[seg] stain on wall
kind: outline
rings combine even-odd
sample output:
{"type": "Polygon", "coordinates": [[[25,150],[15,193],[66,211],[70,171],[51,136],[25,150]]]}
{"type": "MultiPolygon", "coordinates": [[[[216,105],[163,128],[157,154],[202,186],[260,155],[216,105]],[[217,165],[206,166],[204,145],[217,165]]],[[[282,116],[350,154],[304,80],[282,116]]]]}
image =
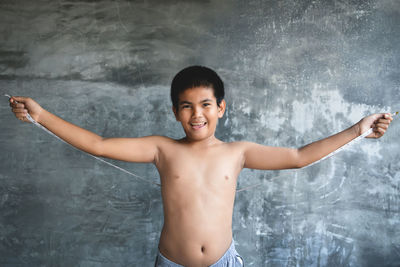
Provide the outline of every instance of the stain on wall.
{"type": "MultiPolygon", "coordinates": [[[[215,69],[225,81],[228,107],[224,118],[219,122],[217,136],[225,141],[247,140],[275,146],[299,147],[349,127],[368,113],[400,110],[400,50],[400,3],[395,0],[345,1],[234,1],[230,0],[198,1],[161,0],[157,1],[48,1],[4,0],[0,4],[0,94],[29,95],[45,108],[69,121],[106,137],[132,137],[156,134],[179,138],[185,134],[173,117],[169,100],[169,85],[175,73],[187,65],[201,64],[215,69]]],[[[109,167],[62,143],[31,125],[22,123],[14,118],[4,97],[0,106],[0,266],[153,266],[163,218],[159,189],[109,167]]],[[[261,182],[262,186],[236,195],[233,224],[236,246],[248,266],[400,266],[400,161],[399,122],[395,119],[386,135],[381,140],[366,140],[328,160],[304,170],[264,171],[244,170],[239,177],[238,188],[261,182]]],[[[113,162],[156,183],[159,175],[153,165],[113,162]]]]}

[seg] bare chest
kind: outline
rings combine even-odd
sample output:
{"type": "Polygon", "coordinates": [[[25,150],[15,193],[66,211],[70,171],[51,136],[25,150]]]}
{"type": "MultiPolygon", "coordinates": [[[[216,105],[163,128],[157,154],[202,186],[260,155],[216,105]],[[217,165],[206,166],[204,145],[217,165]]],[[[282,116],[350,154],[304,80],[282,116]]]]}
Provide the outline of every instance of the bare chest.
{"type": "Polygon", "coordinates": [[[222,147],[200,150],[195,150],[184,147],[177,147],[173,149],[168,149],[161,151],[159,161],[157,166],[161,176],[162,182],[177,182],[184,183],[189,182],[193,184],[206,185],[219,185],[222,183],[236,183],[237,177],[242,167],[241,156],[237,151],[226,146],[220,146],[222,147]]]}

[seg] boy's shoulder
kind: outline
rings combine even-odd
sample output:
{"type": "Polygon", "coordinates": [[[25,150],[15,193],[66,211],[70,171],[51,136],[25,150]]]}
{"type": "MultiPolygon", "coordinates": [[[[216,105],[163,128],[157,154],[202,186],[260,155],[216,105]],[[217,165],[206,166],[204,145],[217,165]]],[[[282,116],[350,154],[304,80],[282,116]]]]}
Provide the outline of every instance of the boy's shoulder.
{"type": "Polygon", "coordinates": [[[174,139],[166,136],[156,135],[151,135],[149,136],[148,136],[143,137],[151,140],[155,142],[160,144],[165,143],[173,143],[178,141],[174,139]]]}

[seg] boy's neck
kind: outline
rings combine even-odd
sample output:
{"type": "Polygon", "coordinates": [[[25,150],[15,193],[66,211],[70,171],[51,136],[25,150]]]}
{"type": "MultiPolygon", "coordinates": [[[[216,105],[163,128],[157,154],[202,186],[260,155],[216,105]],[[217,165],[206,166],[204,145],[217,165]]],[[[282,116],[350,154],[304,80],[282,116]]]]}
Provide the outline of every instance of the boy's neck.
{"type": "Polygon", "coordinates": [[[205,148],[222,142],[222,141],[218,139],[213,135],[209,137],[201,140],[195,140],[191,139],[187,136],[180,140],[180,142],[185,144],[189,145],[194,148],[205,148]]]}

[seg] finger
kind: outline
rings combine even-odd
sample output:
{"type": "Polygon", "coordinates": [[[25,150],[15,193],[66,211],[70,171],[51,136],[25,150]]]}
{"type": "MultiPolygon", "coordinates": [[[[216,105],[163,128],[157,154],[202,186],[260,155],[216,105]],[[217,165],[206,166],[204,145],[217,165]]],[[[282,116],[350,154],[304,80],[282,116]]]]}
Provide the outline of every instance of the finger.
{"type": "Polygon", "coordinates": [[[10,99],[10,105],[11,107],[15,107],[17,105],[19,105],[17,104],[19,103],[14,100],[10,99]]]}
{"type": "Polygon", "coordinates": [[[9,100],[10,106],[14,106],[16,103],[16,101],[11,98],[9,100]]]}
{"type": "Polygon", "coordinates": [[[26,118],[27,114],[28,116],[28,111],[26,109],[16,108],[18,109],[13,109],[13,112],[15,116],[19,119],[26,118]]]}
{"type": "Polygon", "coordinates": [[[21,102],[25,102],[26,101],[26,97],[18,96],[13,96],[10,98],[14,101],[21,102]]]}
{"type": "Polygon", "coordinates": [[[379,123],[375,124],[375,127],[379,128],[388,129],[389,125],[390,124],[382,123],[379,123]]]}
{"type": "Polygon", "coordinates": [[[14,103],[16,102],[10,104],[10,106],[14,108],[23,108],[26,106],[24,104],[20,103],[14,103]]]}
{"type": "Polygon", "coordinates": [[[386,132],[387,128],[380,127],[376,127],[376,130],[381,133],[384,134],[386,132]]]}
{"type": "Polygon", "coordinates": [[[28,113],[28,110],[27,110],[23,108],[14,108],[13,107],[12,112],[17,113],[24,113],[24,114],[28,113]]]}
{"type": "Polygon", "coordinates": [[[388,125],[393,121],[389,119],[379,119],[377,120],[373,123],[373,125],[382,124],[388,125]]]}
{"type": "Polygon", "coordinates": [[[18,102],[13,96],[9,99],[10,103],[18,103],[18,102]]]}
{"type": "Polygon", "coordinates": [[[10,106],[17,106],[21,105],[24,106],[27,98],[26,97],[22,97],[12,96],[10,99],[10,106]]]}
{"type": "Polygon", "coordinates": [[[15,115],[17,119],[22,120],[20,121],[25,121],[23,120],[27,117],[25,115],[20,113],[16,113],[15,115]]]}
{"type": "Polygon", "coordinates": [[[390,121],[386,120],[380,120],[376,123],[374,124],[377,125],[386,125],[388,127],[390,123],[390,121]]]}
{"type": "Polygon", "coordinates": [[[377,121],[381,122],[386,123],[390,123],[393,121],[390,119],[380,119],[377,121]]]}
{"type": "Polygon", "coordinates": [[[383,117],[384,119],[393,120],[392,115],[393,114],[387,113],[383,115],[383,117]]]}
{"type": "Polygon", "coordinates": [[[386,131],[387,130],[381,127],[377,127],[373,130],[378,134],[380,134],[380,136],[384,135],[384,134],[386,131]]]}

